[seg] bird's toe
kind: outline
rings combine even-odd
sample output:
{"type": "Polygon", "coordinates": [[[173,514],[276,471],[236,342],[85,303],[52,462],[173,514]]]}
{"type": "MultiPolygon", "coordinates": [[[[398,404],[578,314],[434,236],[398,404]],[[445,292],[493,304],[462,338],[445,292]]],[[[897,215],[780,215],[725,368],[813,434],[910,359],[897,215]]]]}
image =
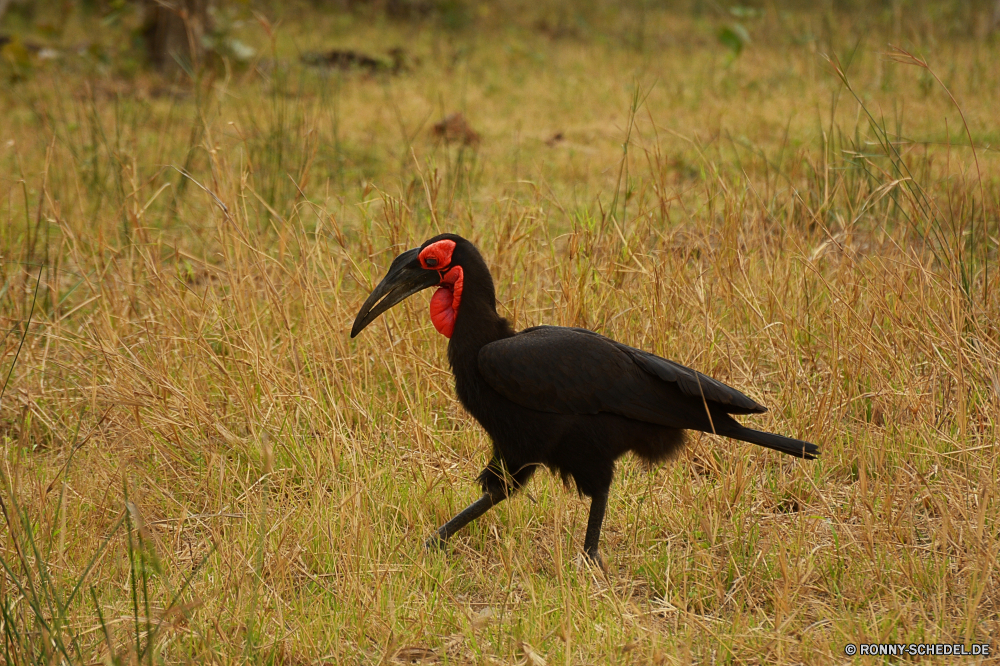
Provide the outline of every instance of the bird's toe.
{"type": "Polygon", "coordinates": [[[424,549],[428,551],[443,551],[445,544],[445,540],[441,537],[439,533],[436,532],[424,541],[424,549]]]}
{"type": "Polygon", "coordinates": [[[585,550],[585,553],[589,562],[606,572],[607,568],[597,548],[585,550]]]}

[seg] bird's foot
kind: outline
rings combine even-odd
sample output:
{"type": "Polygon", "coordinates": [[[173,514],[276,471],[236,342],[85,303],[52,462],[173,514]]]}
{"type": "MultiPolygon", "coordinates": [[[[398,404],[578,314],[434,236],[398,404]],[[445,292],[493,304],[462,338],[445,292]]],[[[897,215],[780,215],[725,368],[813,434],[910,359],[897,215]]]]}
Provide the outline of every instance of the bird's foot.
{"type": "Polygon", "coordinates": [[[443,551],[446,543],[446,540],[441,536],[439,532],[436,532],[424,541],[424,550],[432,552],[443,551]]]}
{"type": "Polygon", "coordinates": [[[585,549],[585,554],[588,560],[591,564],[595,565],[607,574],[607,568],[597,548],[585,549]]]}

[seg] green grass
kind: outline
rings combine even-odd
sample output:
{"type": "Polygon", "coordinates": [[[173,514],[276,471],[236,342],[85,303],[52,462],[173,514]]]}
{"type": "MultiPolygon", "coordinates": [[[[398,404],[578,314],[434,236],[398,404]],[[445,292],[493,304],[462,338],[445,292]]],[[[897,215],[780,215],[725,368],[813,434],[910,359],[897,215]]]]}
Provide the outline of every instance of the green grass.
{"type": "MultiPolygon", "coordinates": [[[[1,629],[6,663],[543,663],[842,663],[844,644],[866,642],[990,642],[999,634],[997,415],[1000,411],[998,212],[995,39],[954,33],[935,5],[901,18],[766,10],[744,21],[753,41],[734,59],[715,36],[734,16],[595,7],[582,17],[545,5],[508,26],[494,6],[460,31],[296,10],[272,18],[273,41],[252,17],[239,34],[270,59],[175,84],[86,58],[34,62],[0,93],[0,376],[11,376],[0,399],[1,629]],[[607,575],[587,566],[580,554],[588,504],[547,474],[455,537],[444,555],[423,552],[423,538],[479,494],[473,480],[487,460],[489,439],[455,400],[443,339],[433,330],[421,295],[390,311],[353,342],[348,335],[356,310],[395,254],[443,230],[476,241],[494,272],[501,312],[521,327],[544,323],[582,326],[685,363],[746,391],[772,410],[747,423],[818,443],[824,455],[810,464],[709,435],[693,437],[681,459],[652,471],[626,457],[613,485],[603,544],[607,575]],[[299,65],[298,52],[335,46],[382,52],[406,46],[414,69],[395,78],[320,71],[299,65]],[[462,111],[483,139],[477,148],[438,143],[429,128],[453,111],[462,111]],[[919,55],[930,69],[892,61],[886,41],[919,55]]],[[[127,25],[99,31],[93,19],[73,14],[65,27],[66,44],[92,33],[110,49],[127,25]]]]}

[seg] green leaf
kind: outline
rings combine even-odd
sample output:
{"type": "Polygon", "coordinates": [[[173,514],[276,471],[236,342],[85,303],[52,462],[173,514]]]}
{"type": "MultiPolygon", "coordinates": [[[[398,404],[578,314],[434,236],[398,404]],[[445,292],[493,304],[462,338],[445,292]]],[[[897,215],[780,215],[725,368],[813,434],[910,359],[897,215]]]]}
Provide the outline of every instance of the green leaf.
{"type": "Polygon", "coordinates": [[[739,23],[732,23],[720,29],[717,34],[718,42],[730,50],[732,59],[739,56],[745,46],[751,42],[750,37],[745,27],[739,23]]]}

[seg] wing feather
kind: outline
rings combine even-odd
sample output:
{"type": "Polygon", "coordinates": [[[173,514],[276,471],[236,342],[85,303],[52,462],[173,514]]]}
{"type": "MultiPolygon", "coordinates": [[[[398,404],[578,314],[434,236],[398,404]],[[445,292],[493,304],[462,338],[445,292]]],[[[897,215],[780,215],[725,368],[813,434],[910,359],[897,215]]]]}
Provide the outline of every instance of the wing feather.
{"type": "Polygon", "coordinates": [[[703,396],[705,401],[725,406],[725,412],[731,414],[763,413],[768,410],[744,394],[721,382],[680,364],[631,347],[627,347],[637,365],[647,372],[656,376],[664,381],[676,383],[682,392],[689,396],[699,398],[703,396]]]}
{"type": "Polygon", "coordinates": [[[590,414],[608,412],[644,421],[675,427],[698,427],[697,423],[703,421],[705,403],[726,413],[742,414],[766,411],[763,407],[735,389],[684,366],[614,341],[586,329],[541,326],[527,329],[509,338],[488,344],[481,349],[478,359],[479,372],[497,392],[522,406],[541,411],[565,414],[590,414]]]}

